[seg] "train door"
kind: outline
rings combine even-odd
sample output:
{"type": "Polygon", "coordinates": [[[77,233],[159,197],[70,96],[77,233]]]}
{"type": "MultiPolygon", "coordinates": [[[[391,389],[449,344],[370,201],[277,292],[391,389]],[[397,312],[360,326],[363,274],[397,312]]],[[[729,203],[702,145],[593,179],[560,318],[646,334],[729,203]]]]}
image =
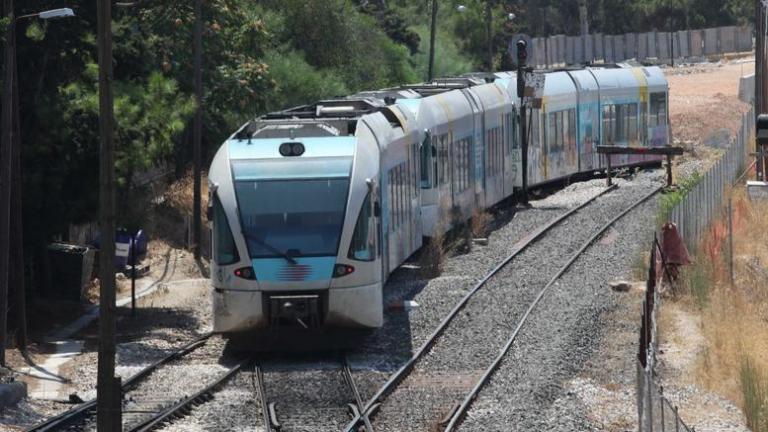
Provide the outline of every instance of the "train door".
{"type": "Polygon", "coordinates": [[[472,126],[473,130],[471,134],[472,138],[470,141],[470,177],[474,191],[475,201],[475,206],[479,208],[486,208],[483,159],[484,161],[484,135],[485,125],[484,110],[482,103],[474,92],[468,89],[462,91],[469,102],[472,110],[472,126]]]}
{"type": "Polygon", "coordinates": [[[521,164],[520,143],[518,133],[518,119],[516,110],[504,113],[505,121],[504,158],[504,179],[503,196],[505,198],[513,194],[515,186],[520,182],[521,164]]]}

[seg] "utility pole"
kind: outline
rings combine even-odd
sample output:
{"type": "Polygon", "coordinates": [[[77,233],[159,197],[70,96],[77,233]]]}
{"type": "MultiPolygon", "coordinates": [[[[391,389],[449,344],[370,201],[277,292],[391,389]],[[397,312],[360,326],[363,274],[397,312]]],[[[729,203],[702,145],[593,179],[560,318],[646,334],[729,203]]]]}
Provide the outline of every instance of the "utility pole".
{"type": "Polygon", "coordinates": [[[201,241],[202,233],[201,210],[201,147],[202,137],[203,103],[202,64],[202,0],[196,0],[195,6],[196,18],[194,33],[194,65],[195,69],[194,76],[195,85],[196,109],[193,128],[193,167],[194,187],[193,210],[194,250],[194,258],[199,259],[201,255],[201,241]]]}
{"type": "Polygon", "coordinates": [[[6,32],[5,51],[5,74],[2,107],[2,120],[0,124],[2,131],[2,139],[0,139],[0,293],[0,365],[5,366],[6,362],[5,353],[7,345],[7,333],[8,286],[10,281],[10,229],[12,186],[12,150],[14,139],[13,116],[13,83],[15,58],[14,51],[15,17],[13,0],[4,0],[3,7],[4,16],[10,19],[6,32]]]}
{"type": "Polygon", "coordinates": [[[101,238],[99,267],[100,285],[99,340],[97,388],[97,431],[102,432],[116,432],[122,430],[122,424],[120,404],[120,378],[115,376],[115,274],[114,269],[115,247],[115,152],[113,130],[113,84],[111,14],[111,0],[98,0],[97,8],[98,20],[99,101],[100,157],[100,224],[101,238]]]}
{"type": "Polygon", "coordinates": [[[492,0],[486,0],[486,19],[487,47],[488,53],[487,51],[488,72],[493,74],[494,70],[493,40],[492,25],[492,0]]]}
{"type": "Polygon", "coordinates": [[[13,96],[12,100],[13,130],[12,164],[11,227],[11,243],[14,253],[11,254],[11,276],[9,286],[13,288],[15,301],[16,319],[16,347],[25,352],[27,344],[25,275],[24,245],[23,240],[22,189],[22,154],[19,106],[18,70],[15,48],[15,32],[14,30],[13,75],[13,96]]]}
{"type": "Polygon", "coordinates": [[[430,49],[429,54],[428,77],[428,81],[432,81],[434,77],[434,68],[435,48],[436,30],[436,26],[438,7],[438,0],[432,0],[431,22],[430,33],[430,49]]]}

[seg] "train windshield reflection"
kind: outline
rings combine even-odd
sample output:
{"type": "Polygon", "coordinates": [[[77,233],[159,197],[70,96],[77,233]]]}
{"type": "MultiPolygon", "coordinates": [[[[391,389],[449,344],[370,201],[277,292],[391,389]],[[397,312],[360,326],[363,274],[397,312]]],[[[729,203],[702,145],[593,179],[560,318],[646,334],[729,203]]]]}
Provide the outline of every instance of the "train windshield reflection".
{"type": "Polygon", "coordinates": [[[324,256],[333,256],[337,254],[342,228],[350,178],[326,178],[324,179],[308,179],[236,181],[235,186],[241,221],[251,258],[269,258],[282,257],[286,254],[291,257],[324,256]]]}

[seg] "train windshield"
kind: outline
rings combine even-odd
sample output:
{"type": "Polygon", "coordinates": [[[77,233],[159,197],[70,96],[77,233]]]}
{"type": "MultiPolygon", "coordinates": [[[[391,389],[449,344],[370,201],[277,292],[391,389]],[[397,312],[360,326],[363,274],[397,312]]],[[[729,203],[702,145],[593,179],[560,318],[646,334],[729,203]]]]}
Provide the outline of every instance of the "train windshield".
{"type": "Polygon", "coordinates": [[[240,215],[250,257],[255,258],[325,256],[333,256],[337,254],[342,228],[350,178],[323,178],[321,179],[293,179],[236,181],[235,185],[240,215]]]}

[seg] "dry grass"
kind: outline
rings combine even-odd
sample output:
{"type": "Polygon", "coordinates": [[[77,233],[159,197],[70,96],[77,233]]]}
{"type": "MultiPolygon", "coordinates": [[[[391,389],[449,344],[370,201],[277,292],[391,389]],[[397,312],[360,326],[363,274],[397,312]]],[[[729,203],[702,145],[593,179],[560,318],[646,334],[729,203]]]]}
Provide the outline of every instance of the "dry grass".
{"type": "Polygon", "coordinates": [[[734,252],[734,285],[729,280],[727,225],[723,221],[715,223],[701,246],[694,265],[684,270],[682,276],[688,300],[700,310],[702,333],[706,340],[706,348],[698,361],[695,378],[701,385],[734,401],[741,406],[755,431],[768,430],[768,385],[765,381],[768,371],[768,270],[765,266],[768,262],[768,203],[756,203],[748,201],[742,189],[733,194],[734,252]]]}
{"type": "MultiPolygon", "coordinates": [[[[187,172],[181,179],[171,184],[165,194],[165,198],[169,205],[189,215],[193,214],[194,194],[194,187],[193,176],[191,172],[187,172]]],[[[201,180],[201,207],[204,211],[208,204],[208,188],[207,173],[203,173],[201,180]]],[[[205,211],[202,212],[203,221],[207,221],[205,211]]]]}
{"type": "Polygon", "coordinates": [[[441,208],[439,212],[441,216],[437,222],[435,230],[436,234],[424,245],[419,261],[422,277],[427,278],[433,278],[438,276],[443,272],[445,260],[447,255],[446,228],[452,225],[450,221],[455,222],[453,213],[450,208],[450,201],[444,200],[440,204],[441,208]]]}
{"type": "Polygon", "coordinates": [[[492,215],[487,211],[475,209],[472,216],[471,223],[471,231],[474,238],[483,238],[487,237],[489,228],[491,223],[493,219],[492,215]]]}

